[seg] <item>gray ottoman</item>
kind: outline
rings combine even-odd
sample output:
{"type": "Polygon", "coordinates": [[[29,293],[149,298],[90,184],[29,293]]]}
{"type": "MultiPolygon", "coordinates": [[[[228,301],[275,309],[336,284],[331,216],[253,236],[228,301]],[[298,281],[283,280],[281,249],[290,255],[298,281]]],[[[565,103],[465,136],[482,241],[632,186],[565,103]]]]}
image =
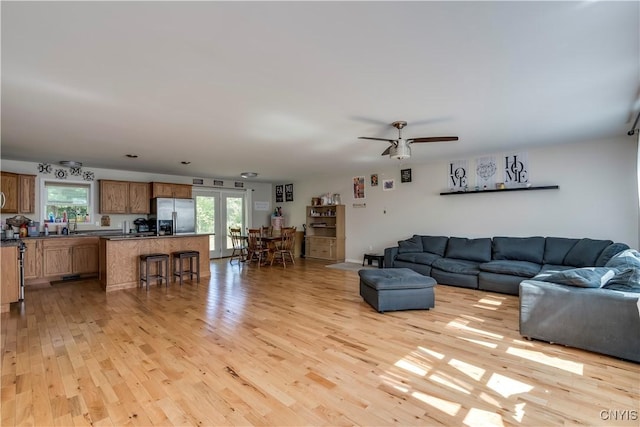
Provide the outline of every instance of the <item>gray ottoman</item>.
{"type": "Polygon", "coordinates": [[[422,275],[408,268],[388,268],[384,269],[365,269],[359,270],[360,282],[360,296],[378,312],[415,309],[427,309],[435,307],[435,301],[433,288],[436,282],[433,278],[422,275]]]}

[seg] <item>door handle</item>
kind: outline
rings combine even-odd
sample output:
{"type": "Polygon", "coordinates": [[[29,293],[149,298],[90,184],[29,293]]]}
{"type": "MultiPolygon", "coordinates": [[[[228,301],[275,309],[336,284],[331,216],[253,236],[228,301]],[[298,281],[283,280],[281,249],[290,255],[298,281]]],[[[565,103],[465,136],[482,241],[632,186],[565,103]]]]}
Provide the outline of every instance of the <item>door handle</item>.
{"type": "Polygon", "coordinates": [[[0,208],[4,208],[6,203],[6,197],[4,193],[5,192],[0,192],[0,208]]]}

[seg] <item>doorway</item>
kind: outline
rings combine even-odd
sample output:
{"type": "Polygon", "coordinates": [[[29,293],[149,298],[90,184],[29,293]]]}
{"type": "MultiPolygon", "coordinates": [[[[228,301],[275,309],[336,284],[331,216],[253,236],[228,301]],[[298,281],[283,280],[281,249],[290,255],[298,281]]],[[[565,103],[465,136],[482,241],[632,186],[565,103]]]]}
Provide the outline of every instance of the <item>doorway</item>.
{"type": "Polygon", "coordinates": [[[228,231],[230,227],[239,227],[244,232],[247,214],[246,210],[247,202],[247,196],[245,191],[217,190],[202,188],[193,188],[193,194],[196,206],[196,233],[213,233],[210,237],[210,248],[209,259],[231,256],[233,246],[228,231]]]}

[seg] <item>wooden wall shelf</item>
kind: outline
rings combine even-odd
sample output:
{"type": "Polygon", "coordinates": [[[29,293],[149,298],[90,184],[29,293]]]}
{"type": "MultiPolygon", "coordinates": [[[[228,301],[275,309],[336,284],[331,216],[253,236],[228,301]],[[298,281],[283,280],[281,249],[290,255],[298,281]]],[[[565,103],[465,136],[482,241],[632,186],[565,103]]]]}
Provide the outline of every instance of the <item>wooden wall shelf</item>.
{"type": "Polygon", "coordinates": [[[443,196],[454,195],[468,194],[485,193],[502,192],[521,191],[546,190],[550,190],[559,189],[559,185],[552,185],[548,186],[522,187],[515,188],[495,189],[480,190],[462,191],[448,192],[444,192],[438,193],[443,196]]]}

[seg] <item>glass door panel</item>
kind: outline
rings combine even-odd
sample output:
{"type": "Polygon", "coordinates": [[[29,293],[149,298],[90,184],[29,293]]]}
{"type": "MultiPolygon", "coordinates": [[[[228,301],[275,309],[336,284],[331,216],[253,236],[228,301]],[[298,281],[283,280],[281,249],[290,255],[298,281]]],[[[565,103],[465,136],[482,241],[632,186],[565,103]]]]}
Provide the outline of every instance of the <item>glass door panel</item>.
{"type": "Polygon", "coordinates": [[[220,245],[218,241],[219,239],[219,233],[216,232],[216,225],[219,221],[216,221],[216,208],[219,204],[219,195],[213,194],[209,195],[196,195],[196,233],[215,233],[214,235],[210,235],[210,249],[209,258],[215,258],[220,256],[219,251],[220,245]]]}
{"type": "Polygon", "coordinates": [[[229,227],[239,227],[244,235],[246,233],[245,224],[245,209],[246,203],[245,199],[246,195],[244,192],[236,192],[216,191],[204,188],[194,189],[194,197],[196,201],[196,233],[214,233],[210,238],[210,258],[217,258],[231,256],[233,247],[229,234],[229,227]]]}
{"type": "Polygon", "coordinates": [[[244,202],[245,200],[244,193],[240,194],[224,193],[222,195],[222,202],[225,207],[225,216],[224,220],[225,224],[225,239],[223,239],[223,247],[222,252],[223,256],[231,256],[233,248],[232,242],[228,232],[229,228],[233,227],[236,228],[240,228],[242,234],[246,234],[246,231],[244,227],[244,219],[245,215],[244,208],[244,202]]]}

